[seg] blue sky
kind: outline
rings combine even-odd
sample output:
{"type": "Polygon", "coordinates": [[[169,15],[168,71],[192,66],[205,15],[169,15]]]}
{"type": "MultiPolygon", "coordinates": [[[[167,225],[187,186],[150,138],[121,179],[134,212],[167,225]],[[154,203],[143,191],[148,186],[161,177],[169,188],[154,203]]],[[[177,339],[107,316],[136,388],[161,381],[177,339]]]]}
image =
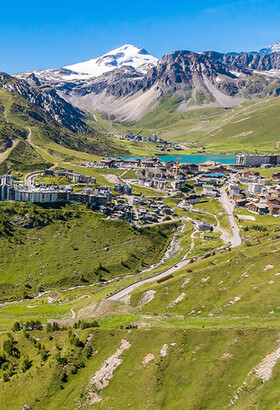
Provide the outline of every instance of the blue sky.
{"type": "Polygon", "coordinates": [[[0,19],[0,42],[1,46],[0,71],[11,73],[36,69],[54,68],[86,60],[129,42],[144,48],[157,57],[174,50],[185,49],[196,51],[210,50],[223,51],[244,51],[259,49],[267,45],[273,44],[280,40],[280,1],[272,0],[201,1],[175,0],[171,1],[145,0],[131,1],[123,0],[79,1],[49,0],[45,2],[33,1],[19,1],[15,0],[11,3],[6,1],[1,4],[0,19]]]}

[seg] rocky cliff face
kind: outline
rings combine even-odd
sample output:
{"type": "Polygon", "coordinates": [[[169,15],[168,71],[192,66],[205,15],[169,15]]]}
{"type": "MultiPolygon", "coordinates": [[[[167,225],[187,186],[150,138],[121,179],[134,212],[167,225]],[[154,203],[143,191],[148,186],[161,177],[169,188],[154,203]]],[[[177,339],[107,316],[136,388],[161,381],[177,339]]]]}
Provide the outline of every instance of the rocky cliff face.
{"type": "Polygon", "coordinates": [[[147,90],[152,86],[156,84],[163,89],[176,91],[180,91],[183,89],[187,91],[191,91],[196,87],[198,82],[202,83],[205,76],[211,83],[215,84],[216,80],[219,75],[225,80],[232,81],[237,77],[230,72],[230,67],[216,60],[204,55],[188,51],[177,51],[163,56],[159,61],[156,67],[151,69],[143,80],[143,90],[147,90]]]}
{"type": "Polygon", "coordinates": [[[251,70],[266,71],[275,69],[276,70],[280,70],[280,53],[274,52],[270,54],[263,54],[239,53],[241,54],[231,53],[223,54],[212,52],[205,52],[204,54],[211,58],[218,60],[227,65],[233,66],[242,70],[251,70]]]}
{"type": "Polygon", "coordinates": [[[280,95],[280,53],[276,52],[266,53],[230,53],[224,54],[213,51],[198,53],[183,50],[170,53],[164,56],[146,70],[126,65],[94,77],[73,76],[73,73],[66,68],[29,73],[22,73],[17,76],[25,79],[28,83],[36,86],[53,87],[59,95],[70,103],[80,108],[98,110],[109,115],[113,114],[118,119],[122,121],[138,120],[149,111],[161,103],[163,96],[175,97],[181,101],[178,111],[185,111],[203,106],[217,106],[228,107],[250,99],[258,99],[268,95],[275,96],[280,95]]]}
{"type": "Polygon", "coordinates": [[[36,76],[32,74],[30,83],[26,81],[17,79],[3,72],[0,75],[0,88],[12,92],[16,92],[36,106],[41,108],[56,121],[67,128],[73,131],[84,133],[88,131],[88,128],[84,121],[85,114],[79,109],[74,107],[58,95],[54,88],[39,89],[30,84],[32,80],[34,84],[40,85],[38,80],[36,82],[36,76]]]}

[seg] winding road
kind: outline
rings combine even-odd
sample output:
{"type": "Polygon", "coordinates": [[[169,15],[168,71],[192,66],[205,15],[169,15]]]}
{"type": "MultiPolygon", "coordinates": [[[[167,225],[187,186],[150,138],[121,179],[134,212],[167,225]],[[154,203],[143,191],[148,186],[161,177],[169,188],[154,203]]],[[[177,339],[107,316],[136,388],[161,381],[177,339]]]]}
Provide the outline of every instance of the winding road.
{"type": "MultiPolygon", "coordinates": [[[[218,229],[223,233],[225,242],[229,242],[232,248],[240,245],[242,241],[239,233],[239,229],[237,224],[234,218],[233,211],[233,206],[229,199],[224,186],[221,190],[220,202],[222,206],[226,212],[231,226],[232,236],[230,236],[224,229],[220,228],[218,218],[216,218],[218,225],[218,229]]],[[[187,253],[183,259],[174,265],[170,268],[161,273],[151,277],[132,284],[124,288],[123,289],[107,298],[108,300],[112,300],[116,301],[127,295],[139,287],[147,283],[153,282],[174,273],[189,263],[191,259],[185,259],[188,253],[187,253]]],[[[207,255],[202,255],[192,259],[201,259],[207,255]]],[[[192,247],[194,247],[194,235],[192,235],[192,247]]]]}

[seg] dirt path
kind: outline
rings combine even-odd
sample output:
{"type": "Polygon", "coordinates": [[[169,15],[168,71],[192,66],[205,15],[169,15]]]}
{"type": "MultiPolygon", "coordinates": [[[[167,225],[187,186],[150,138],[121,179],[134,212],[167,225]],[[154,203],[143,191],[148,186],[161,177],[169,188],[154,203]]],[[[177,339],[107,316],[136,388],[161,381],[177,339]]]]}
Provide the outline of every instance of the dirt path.
{"type": "Polygon", "coordinates": [[[28,132],[29,130],[28,134],[27,141],[30,145],[34,146],[34,144],[33,144],[31,139],[32,133],[30,128],[28,126],[28,132]]]}
{"type": "Polygon", "coordinates": [[[7,159],[9,155],[12,151],[17,145],[19,142],[19,140],[14,140],[11,147],[9,148],[5,151],[1,153],[0,154],[0,163],[7,159]]]}
{"type": "Polygon", "coordinates": [[[191,235],[190,238],[191,236],[191,243],[190,248],[185,255],[183,259],[187,259],[187,257],[192,251],[195,245],[195,235],[198,231],[199,230],[195,230],[191,235]]]}

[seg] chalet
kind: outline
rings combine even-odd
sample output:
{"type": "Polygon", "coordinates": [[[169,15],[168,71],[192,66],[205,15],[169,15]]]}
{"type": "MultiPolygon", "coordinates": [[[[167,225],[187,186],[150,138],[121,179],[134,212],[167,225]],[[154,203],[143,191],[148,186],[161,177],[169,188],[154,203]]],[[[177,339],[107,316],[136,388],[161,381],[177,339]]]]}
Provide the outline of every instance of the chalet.
{"type": "Polygon", "coordinates": [[[202,193],[207,196],[211,196],[215,197],[218,196],[218,192],[214,189],[213,185],[203,185],[202,193]]]}
{"type": "Polygon", "coordinates": [[[159,165],[161,161],[159,158],[150,158],[146,159],[141,159],[139,162],[141,163],[139,164],[141,168],[150,168],[155,167],[159,165]]]}
{"type": "Polygon", "coordinates": [[[172,214],[172,208],[166,205],[165,205],[161,207],[161,211],[163,214],[167,214],[168,215],[172,214]]]}
{"type": "Polygon", "coordinates": [[[269,209],[267,205],[262,203],[259,203],[251,202],[247,204],[246,204],[245,208],[252,212],[262,215],[263,214],[265,214],[269,212],[269,209]]]}
{"type": "Polygon", "coordinates": [[[175,190],[181,189],[185,187],[185,179],[181,178],[181,179],[171,181],[171,187],[175,190]]]}
{"type": "Polygon", "coordinates": [[[198,230],[204,232],[211,232],[213,231],[213,227],[208,223],[203,221],[200,221],[197,225],[198,230]]]}
{"type": "Polygon", "coordinates": [[[184,171],[182,172],[197,173],[199,169],[199,166],[196,164],[184,164],[180,165],[180,170],[184,171]]]}
{"type": "Polygon", "coordinates": [[[248,203],[248,200],[244,197],[242,198],[234,199],[235,205],[236,208],[240,207],[245,208],[248,203]]]}
{"type": "Polygon", "coordinates": [[[256,183],[251,183],[249,184],[248,185],[248,193],[252,195],[255,195],[261,193],[263,190],[263,185],[256,183]]]}
{"type": "Polygon", "coordinates": [[[272,191],[267,194],[267,204],[269,208],[269,213],[273,215],[280,215],[280,192],[274,191],[272,191]]]}
{"type": "Polygon", "coordinates": [[[184,205],[189,204],[195,204],[200,203],[200,202],[203,197],[203,195],[199,194],[188,194],[190,195],[185,195],[183,201],[183,203],[184,205]]]}
{"type": "Polygon", "coordinates": [[[273,172],[272,177],[272,179],[276,180],[280,180],[280,172],[273,172]]]}
{"type": "Polygon", "coordinates": [[[240,194],[240,189],[238,185],[234,184],[230,184],[229,187],[229,195],[232,199],[233,198],[236,196],[240,194]]]}
{"type": "Polygon", "coordinates": [[[99,161],[100,166],[104,167],[105,168],[112,168],[113,164],[114,166],[115,160],[111,158],[104,158],[99,161]]]}

